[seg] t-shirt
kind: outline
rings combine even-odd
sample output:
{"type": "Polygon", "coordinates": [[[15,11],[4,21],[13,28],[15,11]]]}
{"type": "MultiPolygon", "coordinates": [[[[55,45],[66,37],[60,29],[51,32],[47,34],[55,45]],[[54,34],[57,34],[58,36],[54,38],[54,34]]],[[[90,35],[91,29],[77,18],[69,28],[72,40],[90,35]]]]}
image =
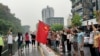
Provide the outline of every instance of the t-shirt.
{"type": "Polygon", "coordinates": [[[59,41],[60,39],[60,35],[58,33],[57,36],[56,40],[59,41]]]}
{"type": "Polygon", "coordinates": [[[94,47],[97,48],[99,47],[99,36],[94,36],[94,47]]]}
{"type": "Polygon", "coordinates": [[[89,43],[89,44],[93,44],[94,42],[94,38],[95,34],[99,33],[99,31],[94,32],[93,30],[90,34],[89,43]]]}
{"type": "Polygon", "coordinates": [[[78,34],[74,35],[73,40],[73,42],[77,42],[77,35],[78,34]]]}
{"type": "Polygon", "coordinates": [[[18,42],[23,41],[23,37],[22,34],[18,34],[18,42]]]}
{"type": "Polygon", "coordinates": [[[33,34],[31,34],[31,39],[34,40],[35,40],[35,37],[37,37],[33,34]]]}
{"type": "Polygon", "coordinates": [[[8,35],[8,44],[13,44],[13,36],[12,35],[8,35]]]}
{"type": "Polygon", "coordinates": [[[64,34],[62,34],[62,41],[66,41],[66,37],[68,37],[64,34]]]}
{"type": "Polygon", "coordinates": [[[25,35],[25,41],[30,41],[29,35],[25,35]]]}
{"type": "Polygon", "coordinates": [[[84,32],[80,32],[79,34],[78,32],[78,36],[77,40],[79,44],[81,44],[83,40],[84,36],[84,32]]]}

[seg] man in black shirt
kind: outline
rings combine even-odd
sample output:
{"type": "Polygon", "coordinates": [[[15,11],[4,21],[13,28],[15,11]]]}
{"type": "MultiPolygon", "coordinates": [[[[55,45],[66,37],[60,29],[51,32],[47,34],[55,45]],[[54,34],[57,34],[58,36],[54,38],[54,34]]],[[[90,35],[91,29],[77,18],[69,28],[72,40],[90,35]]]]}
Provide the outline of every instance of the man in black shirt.
{"type": "Polygon", "coordinates": [[[67,38],[66,33],[64,29],[62,35],[61,33],[62,39],[61,39],[63,51],[64,55],[65,53],[65,44],[64,44],[66,40],[66,36],[67,38]]]}
{"type": "Polygon", "coordinates": [[[35,47],[35,38],[36,38],[35,34],[31,34],[32,43],[32,47],[34,45],[35,47]]]}

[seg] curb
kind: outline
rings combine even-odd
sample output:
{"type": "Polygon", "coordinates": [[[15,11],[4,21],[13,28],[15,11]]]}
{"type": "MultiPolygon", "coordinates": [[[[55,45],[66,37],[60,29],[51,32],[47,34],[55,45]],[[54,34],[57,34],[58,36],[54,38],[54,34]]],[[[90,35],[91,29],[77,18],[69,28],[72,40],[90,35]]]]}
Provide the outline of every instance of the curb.
{"type": "Polygon", "coordinates": [[[42,56],[45,56],[42,48],[39,46],[39,49],[42,56]]]}

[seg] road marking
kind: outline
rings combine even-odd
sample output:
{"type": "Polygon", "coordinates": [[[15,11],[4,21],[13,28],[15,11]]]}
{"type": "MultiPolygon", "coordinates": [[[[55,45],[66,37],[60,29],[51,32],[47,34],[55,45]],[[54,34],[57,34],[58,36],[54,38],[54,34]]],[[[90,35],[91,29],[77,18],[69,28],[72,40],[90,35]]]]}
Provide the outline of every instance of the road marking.
{"type": "Polygon", "coordinates": [[[0,54],[3,54],[9,50],[7,49],[0,54]]]}

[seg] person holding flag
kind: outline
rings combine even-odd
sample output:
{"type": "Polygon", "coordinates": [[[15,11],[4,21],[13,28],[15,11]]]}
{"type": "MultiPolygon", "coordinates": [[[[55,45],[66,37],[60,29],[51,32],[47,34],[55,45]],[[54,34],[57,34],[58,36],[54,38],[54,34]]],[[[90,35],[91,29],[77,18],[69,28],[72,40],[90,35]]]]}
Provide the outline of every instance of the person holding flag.
{"type": "Polygon", "coordinates": [[[48,40],[47,42],[47,38],[49,31],[49,25],[48,25],[41,21],[39,21],[38,26],[37,34],[36,39],[39,43],[46,44],[47,44],[48,40]]]}

